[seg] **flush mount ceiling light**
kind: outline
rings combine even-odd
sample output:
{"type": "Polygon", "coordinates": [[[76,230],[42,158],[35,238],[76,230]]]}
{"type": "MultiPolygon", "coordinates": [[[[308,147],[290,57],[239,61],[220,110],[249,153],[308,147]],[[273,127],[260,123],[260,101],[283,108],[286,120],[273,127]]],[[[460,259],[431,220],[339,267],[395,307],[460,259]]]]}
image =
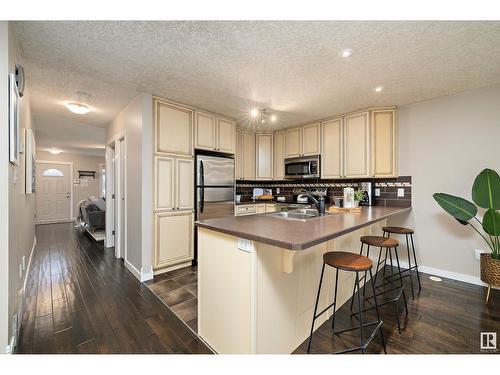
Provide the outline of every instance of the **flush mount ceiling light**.
{"type": "Polygon", "coordinates": [[[378,93],[382,92],[384,89],[384,87],[382,86],[378,86],[374,88],[374,91],[378,93]]]}
{"type": "Polygon", "coordinates": [[[270,111],[270,109],[263,107],[265,108],[256,109],[258,108],[253,108],[250,112],[250,116],[258,121],[263,124],[267,121],[276,122],[277,120],[277,116],[270,111]]]}
{"type": "Polygon", "coordinates": [[[349,48],[348,48],[341,50],[339,53],[340,57],[345,58],[351,57],[353,53],[353,50],[349,48]]]}
{"type": "Polygon", "coordinates": [[[90,108],[87,105],[78,103],[67,103],[65,106],[68,110],[74,113],[79,114],[85,114],[89,112],[90,112],[90,108]]]}
{"type": "Polygon", "coordinates": [[[62,150],[57,149],[53,147],[48,150],[51,154],[56,154],[56,155],[61,153],[62,151],[62,150]]]}

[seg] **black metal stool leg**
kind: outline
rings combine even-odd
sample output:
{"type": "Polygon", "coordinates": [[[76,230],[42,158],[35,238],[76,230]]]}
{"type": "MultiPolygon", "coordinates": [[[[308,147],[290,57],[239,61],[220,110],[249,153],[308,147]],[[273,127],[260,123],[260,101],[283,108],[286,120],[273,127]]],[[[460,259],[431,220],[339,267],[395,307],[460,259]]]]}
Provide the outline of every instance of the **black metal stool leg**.
{"type": "MultiPolygon", "coordinates": [[[[386,274],[386,270],[387,266],[386,268],[387,262],[387,249],[386,247],[386,251],[384,263],[384,269],[383,276],[385,280],[386,274]]],[[[390,233],[384,231],[383,236],[384,238],[386,233],[387,233],[387,238],[391,237],[390,236],[390,233]]]]}
{"type": "MultiPolygon", "coordinates": [[[[379,269],[381,262],[380,263],[381,256],[383,249],[384,248],[380,247],[378,259],[377,264],[375,275],[374,285],[375,284],[376,286],[376,282],[378,275],[379,269]]],[[[384,271],[385,269],[385,262],[384,264],[384,271]]],[[[387,258],[387,253],[386,256],[387,258]]]]}
{"type": "MultiPolygon", "coordinates": [[[[369,271],[372,288],[374,299],[375,307],[378,321],[381,322],[378,305],[376,295],[375,283],[373,277],[372,270],[370,269],[369,271]]],[[[382,346],[383,344],[384,353],[387,354],[386,346],[382,330],[382,324],[379,329],[379,331],[381,338],[382,346]]],[[[379,257],[380,258],[381,251],[380,250],[379,257]]]]}
{"type": "MultiPolygon", "coordinates": [[[[365,298],[366,292],[367,276],[367,271],[364,272],[364,277],[363,294],[363,299],[365,298]]],[[[367,250],[367,255],[365,255],[369,258],[370,251],[370,247],[369,244],[367,250]]]]}
{"type": "MultiPolygon", "coordinates": [[[[350,307],[350,311],[352,311],[354,302],[354,298],[356,289],[356,284],[355,282],[353,289],[351,300],[350,307]]],[[[359,255],[363,255],[363,249],[364,245],[365,244],[361,243],[361,246],[359,255]]],[[[368,248],[369,250],[369,246],[368,244],[368,248]]]]}
{"type": "Polygon", "coordinates": [[[362,354],[366,353],[365,352],[364,344],[363,323],[364,325],[363,318],[363,311],[364,305],[363,307],[362,301],[360,287],[359,272],[356,272],[356,281],[358,293],[358,301],[359,311],[360,331],[360,345],[362,354]]]}
{"type": "Polygon", "coordinates": [[[334,308],[332,320],[332,330],[335,335],[335,325],[336,307],[337,298],[338,280],[338,275],[339,271],[340,270],[336,269],[335,290],[334,288],[334,302],[333,306],[334,308]]]}
{"type": "Polygon", "coordinates": [[[401,333],[401,329],[400,322],[399,314],[398,299],[397,301],[398,293],[395,284],[394,277],[394,273],[392,257],[392,253],[390,249],[391,248],[385,248],[389,251],[389,255],[391,267],[391,281],[393,289],[395,301],[394,300],[395,306],[397,323],[398,327],[398,332],[401,333]]]}
{"type": "Polygon", "coordinates": [[[398,254],[397,249],[398,248],[394,248],[397,264],[399,277],[400,283],[402,289],[402,293],[405,307],[406,313],[407,316],[408,314],[407,302],[405,294],[405,290],[402,277],[401,271],[398,254]]]}
{"type": "Polygon", "coordinates": [[[421,289],[421,285],[419,272],[415,249],[413,239],[413,234],[410,234],[410,236],[412,248],[414,259],[414,263],[416,268],[418,284],[419,284],[419,292],[421,289]]]}
{"type": "Polygon", "coordinates": [[[323,264],[320,279],[318,290],[315,307],[312,321],[310,335],[308,344],[307,353],[309,353],[313,334],[314,323],[316,318],[317,309],[319,300],[322,283],[325,268],[325,264],[323,261],[323,264]]]}
{"type": "Polygon", "coordinates": [[[410,281],[411,289],[412,299],[415,299],[413,285],[413,281],[412,270],[411,261],[409,244],[408,239],[408,234],[405,235],[406,239],[407,250],[408,262],[408,268],[410,281]]]}

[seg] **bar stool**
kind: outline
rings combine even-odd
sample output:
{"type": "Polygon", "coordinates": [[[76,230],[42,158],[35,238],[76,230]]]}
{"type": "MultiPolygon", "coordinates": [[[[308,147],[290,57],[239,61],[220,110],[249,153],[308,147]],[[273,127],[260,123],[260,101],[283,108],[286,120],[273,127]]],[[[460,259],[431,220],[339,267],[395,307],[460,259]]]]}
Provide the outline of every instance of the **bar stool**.
{"type": "MultiPolygon", "coordinates": [[[[394,303],[398,328],[398,332],[401,333],[400,315],[398,303],[402,295],[407,316],[408,314],[408,310],[403,281],[402,281],[400,264],[397,249],[399,242],[395,239],[379,236],[362,236],[360,239],[361,242],[360,255],[363,255],[364,245],[367,245],[367,252],[366,256],[369,257],[370,253],[370,246],[379,247],[379,252],[375,276],[373,282],[376,286],[379,269],[382,264],[384,264],[384,272],[388,256],[389,256],[391,268],[391,281],[375,287],[378,289],[391,283],[392,288],[381,292],[373,293],[375,294],[367,299],[370,299],[393,291],[395,297],[375,306],[382,306],[390,303],[394,303]],[[394,274],[392,251],[393,249],[394,252],[399,273],[394,274]],[[381,261],[382,252],[385,247],[385,259],[381,261]],[[399,275],[399,284],[397,287],[395,281],[397,275],[399,275]]],[[[355,290],[354,288],[351,300],[351,311],[352,311],[354,300],[355,290]]],[[[360,280],[366,280],[367,272],[360,280]]],[[[365,298],[365,294],[366,288],[363,289],[363,298],[365,298]]],[[[369,310],[375,308],[373,307],[366,309],[369,310]]]]}
{"type": "MultiPolygon", "coordinates": [[[[384,237],[387,233],[387,238],[389,238],[391,234],[396,234],[405,235],[407,248],[408,265],[408,269],[404,269],[402,273],[409,272],[402,278],[410,276],[410,282],[412,295],[412,299],[415,299],[414,292],[412,272],[416,271],[419,291],[421,290],[421,285],[420,278],[413,239],[414,230],[409,228],[393,226],[386,226],[382,228],[384,237]],[[412,266],[410,253],[410,249],[409,245],[408,236],[410,236],[413,254],[414,266],[412,266]]],[[[385,269],[384,272],[385,275],[385,269]]]]}
{"type": "Polygon", "coordinates": [[[360,346],[336,352],[332,354],[339,354],[359,350],[364,354],[366,348],[373,338],[378,330],[380,334],[381,340],[385,353],[387,353],[383,333],[381,329],[383,322],[380,318],[376,297],[374,298],[377,320],[369,323],[364,323],[363,318],[364,298],[362,304],[361,299],[359,272],[369,272],[374,296],[375,294],[375,286],[372,276],[373,262],[367,257],[348,252],[337,251],[328,252],[323,255],[323,263],[316,301],[311,328],[307,351],[309,354],[314,328],[314,321],[333,306],[334,310],[332,320],[332,328],[333,334],[339,334],[350,331],[360,329],[360,346]],[[358,291],[359,319],[360,323],[358,327],[355,327],[335,332],[335,322],[337,302],[338,278],[339,270],[356,273],[355,289],[357,285],[358,291]],[[336,269],[334,302],[317,314],[318,305],[324,273],[326,264],[336,269]],[[364,340],[364,327],[377,325],[365,342],[364,340]]]}

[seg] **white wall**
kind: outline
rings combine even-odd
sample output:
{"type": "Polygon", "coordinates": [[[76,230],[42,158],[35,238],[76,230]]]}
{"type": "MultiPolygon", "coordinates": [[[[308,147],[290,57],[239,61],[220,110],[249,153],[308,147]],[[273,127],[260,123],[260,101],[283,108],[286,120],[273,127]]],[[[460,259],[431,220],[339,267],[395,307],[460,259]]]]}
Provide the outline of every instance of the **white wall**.
{"type": "Polygon", "coordinates": [[[63,162],[73,162],[73,174],[72,179],[79,179],[78,170],[96,171],[96,175],[95,179],[91,177],[82,177],[88,180],[88,186],[82,186],[82,184],[73,185],[73,216],[78,218],[79,210],[78,203],[82,200],[86,199],[90,196],[100,196],[100,180],[101,176],[100,169],[100,164],[105,164],[105,160],[104,156],[102,157],[68,153],[52,154],[46,151],[37,150],[36,155],[36,160],[63,162]]]}
{"type": "Polygon", "coordinates": [[[462,280],[479,281],[479,261],[475,260],[474,249],[487,249],[485,243],[471,228],[462,226],[440,208],[431,195],[436,192],[444,192],[460,196],[471,200],[471,188],[475,177],[483,169],[488,167],[500,172],[500,86],[473,90],[450,96],[405,106],[399,108],[399,175],[411,175],[413,184],[412,193],[412,212],[402,219],[394,219],[393,222],[414,227],[416,231],[416,245],[421,265],[458,274],[462,280]]]}
{"type": "Polygon", "coordinates": [[[124,134],[126,145],[126,171],[127,177],[126,181],[127,253],[125,263],[128,267],[133,266],[132,272],[141,280],[152,278],[152,191],[153,187],[152,176],[153,163],[152,158],[153,127],[152,120],[152,96],[148,94],[140,94],[120,112],[114,120],[108,125],[106,133],[106,144],[110,143],[117,135],[124,134]]]}

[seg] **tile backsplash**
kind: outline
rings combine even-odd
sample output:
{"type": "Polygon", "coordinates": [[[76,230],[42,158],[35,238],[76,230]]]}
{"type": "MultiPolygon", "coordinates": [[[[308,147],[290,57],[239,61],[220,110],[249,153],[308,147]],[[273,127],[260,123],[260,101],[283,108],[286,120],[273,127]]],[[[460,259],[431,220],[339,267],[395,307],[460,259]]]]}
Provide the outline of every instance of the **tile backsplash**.
{"type": "Polygon", "coordinates": [[[357,187],[359,182],[369,181],[374,183],[374,189],[380,189],[380,196],[374,196],[374,205],[379,206],[387,206],[410,207],[412,194],[412,181],[411,176],[400,176],[396,178],[378,179],[325,180],[303,181],[304,180],[292,181],[288,180],[280,181],[246,181],[240,180],[236,181],[236,194],[241,195],[242,201],[247,201],[252,199],[253,188],[268,188],[272,189],[273,195],[285,196],[288,202],[293,200],[293,190],[302,188],[307,189],[324,188],[328,188],[328,201],[333,201],[333,197],[338,196],[343,196],[343,187],[357,187]],[[398,198],[398,189],[403,189],[404,196],[398,198]],[[279,194],[276,190],[279,189],[279,194]]]}

